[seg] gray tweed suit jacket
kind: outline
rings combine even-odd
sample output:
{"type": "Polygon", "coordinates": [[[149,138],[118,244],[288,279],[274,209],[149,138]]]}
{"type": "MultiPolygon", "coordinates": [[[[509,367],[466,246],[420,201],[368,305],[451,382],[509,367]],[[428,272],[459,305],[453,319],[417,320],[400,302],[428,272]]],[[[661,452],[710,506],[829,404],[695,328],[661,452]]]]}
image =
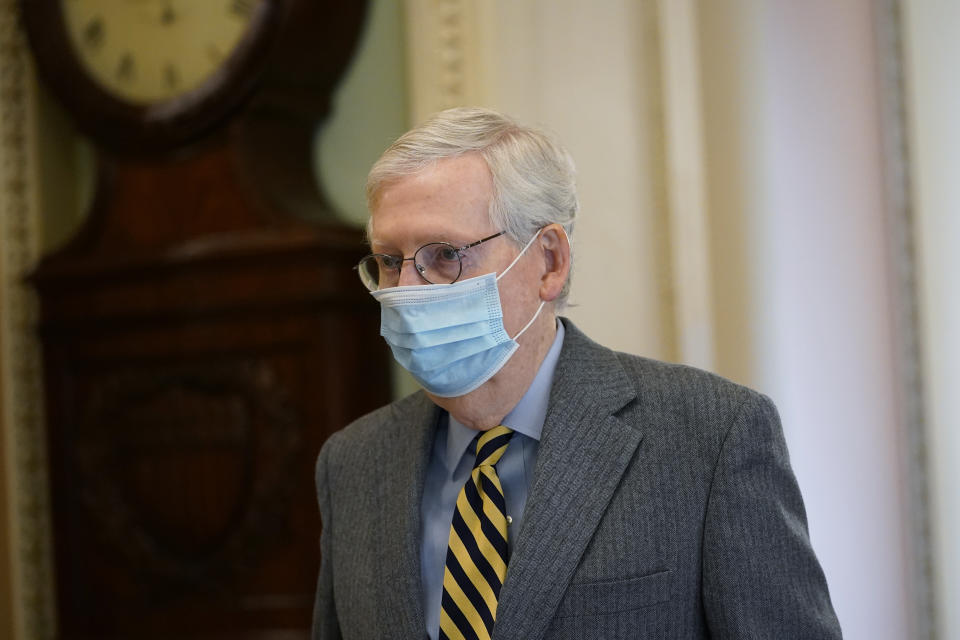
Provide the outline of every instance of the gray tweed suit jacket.
{"type": "MultiPolygon", "coordinates": [[[[804,506],[790,465],[776,409],[766,397],[706,372],[614,352],[595,344],[564,319],[566,330],[525,513],[500,597],[493,637],[498,640],[657,638],[721,638],[814,639],[842,637],[823,574],[809,543],[804,506]]],[[[412,639],[426,636],[421,601],[419,546],[421,493],[439,411],[421,391],[373,412],[332,436],[320,452],[315,476],[323,525],[313,638],[412,639]]]]}

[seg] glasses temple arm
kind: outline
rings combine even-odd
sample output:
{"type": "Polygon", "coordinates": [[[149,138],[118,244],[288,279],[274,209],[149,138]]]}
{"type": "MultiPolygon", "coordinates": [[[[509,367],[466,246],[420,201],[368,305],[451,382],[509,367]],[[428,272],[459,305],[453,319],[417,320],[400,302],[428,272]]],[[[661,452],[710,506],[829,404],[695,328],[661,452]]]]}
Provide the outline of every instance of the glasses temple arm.
{"type": "Polygon", "coordinates": [[[456,250],[461,251],[478,245],[482,243],[500,236],[506,233],[504,230],[469,244],[461,247],[456,250]]]}

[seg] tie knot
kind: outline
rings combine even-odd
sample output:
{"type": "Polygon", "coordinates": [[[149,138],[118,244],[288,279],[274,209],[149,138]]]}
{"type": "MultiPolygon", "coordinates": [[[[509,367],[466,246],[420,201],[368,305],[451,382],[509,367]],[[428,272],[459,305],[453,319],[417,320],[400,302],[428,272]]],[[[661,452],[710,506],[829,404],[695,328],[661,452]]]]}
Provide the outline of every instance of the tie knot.
{"type": "Polygon", "coordinates": [[[500,425],[480,434],[476,440],[476,460],[474,468],[484,465],[494,466],[501,458],[514,432],[510,428],[500,425]]]}

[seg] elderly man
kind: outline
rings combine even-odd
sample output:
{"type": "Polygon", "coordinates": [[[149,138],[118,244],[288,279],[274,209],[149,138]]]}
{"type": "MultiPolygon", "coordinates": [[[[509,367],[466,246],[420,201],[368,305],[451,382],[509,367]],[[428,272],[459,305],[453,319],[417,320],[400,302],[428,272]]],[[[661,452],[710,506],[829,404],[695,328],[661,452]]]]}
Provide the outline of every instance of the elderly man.
{"type": "Polygon", "coordinates": [[[382,306],[382,334],[396,358],[424,389],[367,415],[331,437],[319,454],[316,479],[323,526],[314,638],[577,638],[840,638],[823,574],[809,543],[802,500],[790,466],[776,410],[766,397],[711,374],[608,350],[590,340],[567,319],[559,317],[569,286],[573,226],[578,207],[571,159],[552,139],[489,110],[456,109],[443,112],[398,139],[372,168],[368,180],[370,254],[357,266],[362,281],[382,306]]]}

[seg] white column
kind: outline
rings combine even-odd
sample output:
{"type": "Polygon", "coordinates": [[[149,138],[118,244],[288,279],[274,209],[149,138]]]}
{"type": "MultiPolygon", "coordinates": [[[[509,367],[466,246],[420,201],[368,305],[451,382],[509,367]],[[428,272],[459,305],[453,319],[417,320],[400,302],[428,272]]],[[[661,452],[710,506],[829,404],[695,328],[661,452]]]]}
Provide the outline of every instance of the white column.
{"type": "Polygon", "coordinates": [[[709,234],[704,163],[704,125],[700,67],[697,4],[692,0],[661,0],[657,3],[659,16],[659,36],[662,54],[661,75],[663,99],[663,124],[665,135],[666,182],[673,291],[674,326],[679,361],[709,370],[715,369],[714,321],[711,285],[709,234]]]}
{"type": "Polygon", "coordinates": [[[930,473],[937,638],[960,638],[960,471],[960,413],[953,405],[960,382],[960,287],[957,283],[960,272],[960,182],[957,178],[960,160],[960,85],[954,61],[960,60],[960,3],[946,1],[938,2],[903,2],[910,147],[914,193],[915,232],[920,284],[920,317],[930,473]]]}
{"type": "Polygon", "coordinates": [[[660,128],[656,123],[660,96],[654,68],[658,55],[655,14],[649,10],[653,3],[630,0],[532,0],[521,2],[498,1],[489,8],[485,18],[488,29],[483,45],[487,105],[556,133],[577,162],[582,215],[576,227],[572,306],[567,313],[583,330],[611,347],[655,357],[671,357],[669,314],[664,314],[664,293],[670,290],[669,239],[658,177],[662,172],[660,128]]]}

